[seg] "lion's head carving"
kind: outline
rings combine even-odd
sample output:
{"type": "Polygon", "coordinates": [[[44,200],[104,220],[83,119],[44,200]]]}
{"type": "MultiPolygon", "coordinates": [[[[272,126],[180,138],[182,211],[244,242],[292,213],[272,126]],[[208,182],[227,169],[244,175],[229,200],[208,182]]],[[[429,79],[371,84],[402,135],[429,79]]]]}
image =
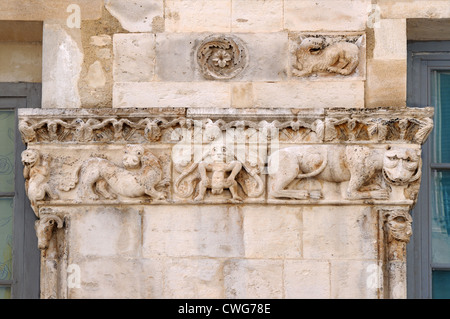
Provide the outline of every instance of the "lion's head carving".
{"type": "Polygon", "coordinates": [[[384,155],[383,164],[383,174],[387,182],[394,185],[404,185],[410,183],[419,179],[421,175],[421,163],[420,150],[416,150],[407,148],[393,148],[387,150],[384,155]]]}
{"type": "Polygon", "coordinates": [[[123,163],[124,167],[128,169],[132,169],[139,168],[141,165],[141,159],[144,154],[145,150],[144,149],[141,145],[127,145],[127,146],[124,153],[123,159],[123,163]]]}
{"type": "Polygon", "coordinates": [[[39,152],[36,150],[30,149],[26,149],[28,150],[23,151],[21,155],[21,160],[23,164],[23,165],[32,166],[33,166],[39,163],[39,152]]]}

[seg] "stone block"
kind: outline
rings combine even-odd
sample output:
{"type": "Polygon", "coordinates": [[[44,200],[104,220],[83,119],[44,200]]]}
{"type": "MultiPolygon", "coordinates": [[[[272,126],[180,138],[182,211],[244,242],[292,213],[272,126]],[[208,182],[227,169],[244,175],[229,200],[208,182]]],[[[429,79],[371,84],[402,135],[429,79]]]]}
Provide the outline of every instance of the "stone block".
{"type": "Polygon", "coordinates": [[[346,299],[374,299],[379,298],[378,294],[380,289],[382,288],[383,276],[383,272],[381,266],[375,261],[345,260],[334,260],[330,262],[331,266],[331,298],[335,299],[339,298],[346,299]]]}
{"type": "Polygon", "coordinates": [[[83,60],[83,54],[80,49],[79,41],[81,41],[81,34],[77,33],[78,37],[74,39],[74,33],[70,33],[63,25],[44,23],[42,50],[42,108],[78,108],[81,104],[78,86],[83,60]]]}
{"type": "Polygon", "coordinates": [[[114,54],[113,71],[114,81],[119,82],[147,82],[153,80],[155,60],[155,35],[148,33],[135,33],[131,34],[115,34],[113,38],[114,48],[113,46],[114,54]]]}
{"type": "Polygon", "coordinates": [[[223,279],[223,264],[221,260],[210,258],[174,258],[166,260],[164,272],[164,298],[177,299],[175,298],[201,299],[224,298],[223,279]]]}
{"type": "Polygon", "coordinates": [[[232,3],[231,30],[233,32],[277,32],[283,29],[283,0],[234,0],[232,3]]]}
{"type": "MultiPolygon", "coordinates": [[[[248,58],[247,64],[244,69],[229,81],[278,81],[286,78],[287,68],[286,64],[288,60],[288,40],[287,33],[279,32],[274,33],[263,33],[259,34],[241,33],[233,36],[241,41],[248,58]]],[[[200,67],[197,61],[197,47],[209,36],[203,33],[164,33],[156,35],[156,74],[159,81],[204,81],[205,79],[200,71],[200,67]]]]}
{"type": "Polygon", "coordinates": [[[243,209],[244,215],[244,222],[243,226],[244,232],[245,254],[247,258],[300,258],[302,254],[301,250],[302,244],[301,240],[302,234],[302,216],[301,211],[298,207],[280,206],[276,207],[266,206],[250,206],[243,209]]]}
{"type": "Polygon", "coordinates": [[[406,60],[380,60],[370,59],[367,64],[366,97],[366,107],[402,107],[406,106],[406,80],[407,64],[406,60]]]}
{"type": "Polygon", "coordinates": [[[142,264],[142,271],[141,284],[143,288],[142,291],[142,298],[147,299],[160,299],[164,297],[164,272],[166,263],[165,258],[142,258],[140,260],[142,264]]]}
{"type": "Polygon", "coordinates": [[[312,81],[266,82],[253,82],[254,102],[254,107],[271,108],[330,108],[334,107],[353,108],[360,108],[364,107],[364,81],[359,80],[353,81],[343,80],[345,81],[312,81]]]}
{"type": "Polygon", "coordinates": [[[284,265],[283,282],[285,291],[284,292],[284,297],[288,299],[325,299],[330,298],[330,267],[329,262],[318,260],[285,260],[284,265]]]}
{"type": "Polygon", "coordinates": [[[197,256],[220,257],[242,257],[244,253],[242,222],[242,214],[237,207],[214,206],[154,206],[149,209],[145,209],[143,229],[143,256],[148,257],[167,256],[180,257],[197,256]]]}
{"type": "Polygon", "coordinates": [[[368,13],[367,11],[370,4],[370,0],[356,0],[352,1],[344,0],[320,0],[316,1],[304,0],[284,0],[284,28],[293,31],[365,31],[368,13]]]}
{"type": "Polygon", "coordinates": [[[0,20],[42,21],[63,21],[65,22],[74,11],[68,7],[72,4],[75,4],[79,6],[80,16],[82,20],[95,20],[100,19],[103,5],[103,0],[78,0],[73,2],[56,0],[46,0],[45,4],[41,1],[17,0],[8,0],[0,2],[0,20]]]}
{"type": "Polygon", "coordinates": [[[275,299],[282,298],[283,290],[282,284],[283,260],[265,259],[231,259],[224,262],[224,278],[225,298],[235,298],[240,299],[244,298],[257,299],[275,299]]]}
{"type": "Polygon", "coordinates": [[[119,209],[111,207],[105,207],[93,210],[83,209],[83,213],[71,216],[70,225],[70,233],[68,242],[71,242],[70,254],[88,257],[107,256],[127,256],[132,257],[138,255],[140,250],[141,229],[139,212],[131,208],[125,209],[119,209]]]}
{"type": "Polygon", "coordinates": [[[374,59],[390,60],[391,59],[406,59],[407,52],[407,48],[406,19],[381,19],[379,27],[374,28],[375,44],[373,54],[374,59]]]}
{"type": "Polygon", "coordinates": [[[165,0],[165,32],[231,32],[231,0],[221,0],[217,1],[203,0],[165,0]]]}
{"type": "Polygon", "coordinates": [[[117,256],[115,257],[91,258],[87,259],[71,260],[72,267],[76,266],[77,272],[79,269],[79,278],[69,277],[70,276],[75,276],[75,272],[70,273],[67,278],[70,283],[67,294],[68,299],[88,299],[92,298],[115,299],[135,299],[142,298],[141,290],[142,284],[142,272],[141,261],[134,259],[128,259],[117,256]],[[75,281],[79,279],[79,282],[75,281]]]}
{"type": "Polygon", "coordinates": [[[357,259],[376,260],[378,253],[377,243],[378,225],[376,212],[372,211],[370,207],[359,206],[355,206],[350,209],[343,209],[337,206],[303,207],[303,258],[308,259],[357,259]]]}
{"type": "Polygon", "coordinates": [[[230,90],[229,83],[219,82],[129,82],[116,82],[113,88],[113,108],[172,107],[209,107],[226,108],[230,106],[230,90]]]}
{"type": "Polygon", "coordinates": [[[393,0],[378,0],[376,4],[380,7],[381,18],[390,19],[419,18],[435,19],[444,18],[450,18],[450,7],[447,0],[419,0],[409,1],[401,0],[403,1],[393,0]]]}
{"type": "Polygon", "coordinates": [[[136,0],[131,2],[127,0],[105,0],[105,8],[119,21],[123,28],[130,32],[151,32],[155,33],[164,31],[164,0],[154,0],[150,1],[146,0],[136,0]]]}

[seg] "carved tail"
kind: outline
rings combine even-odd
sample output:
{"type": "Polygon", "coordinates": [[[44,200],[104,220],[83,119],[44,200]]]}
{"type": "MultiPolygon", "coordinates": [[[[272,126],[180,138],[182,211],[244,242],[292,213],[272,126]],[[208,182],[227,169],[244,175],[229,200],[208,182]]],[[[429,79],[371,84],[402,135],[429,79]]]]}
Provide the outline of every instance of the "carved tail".
{"type": "Polygon", "coordinates": [[[79,180],[79,173],[81,169],[82,165],[80,165],[75,171],[71,177],[66,180],[63,181],[59,187],[60,190],[65,191],[69,191],[75,187],[79,180]]]}
{"type": "Polygon", "coordinates": [[[297,177],[299,179],[307,178],[316,176],[323,172],[328,163],[328,153],[326,148],[325,148],[322,155],[323,159],[323,161],[320,167],[316,170],[309,173],[302,174],[298,174],[297,177]]]}
{"type": "Polygon", "coordinates": [[[199,163],[193,163],[188,169],[181,173],[175,181],[174,185],[174,189],[177,194],[181,197],[186,198],[192,195],[194,191],[195,187],[194,187],[193,183],[187,183],[188,186],[186,190],[183,190],[185,191],[179,189],[180,184],[185,177],[191,173],[197,168],[198,164],[199,163]]]}

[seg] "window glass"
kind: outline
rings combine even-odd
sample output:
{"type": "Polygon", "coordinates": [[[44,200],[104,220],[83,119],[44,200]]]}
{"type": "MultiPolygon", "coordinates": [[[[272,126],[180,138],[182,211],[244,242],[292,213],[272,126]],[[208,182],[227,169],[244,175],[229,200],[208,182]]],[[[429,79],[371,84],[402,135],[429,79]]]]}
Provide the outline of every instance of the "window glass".
{"type": "Polygon", "coordinates": [[[450,84],[450,71],[435,71],[432,73],[431,94],[431,101],[433,106],[435,106],[435,111],[433,137],[434,144],[433,151],[433,157],[432,161],[435,163],[450,163],[450,84]]]}
{"type": "Polygon", "coordinates": [[[433,299],[450,299],[450,271],[436,270],[432,272],[432,291],[433,299]]]}
{"type": "Polygon", "coordinates": [[[430,198],[432,205],[432,217],[431,221],[432,241],[432,263],[450,263],[450,171],[435,171],[432,173],[433,179],[433,184],[431,188],[430,198]]]}
{"type": "Polygon", "coordinates": [[[0,110],[0,192],[14,192],[14,157],[15,115],[14,111],[10,110],[0,110]]]}
{"type": "Polygon", "coordinates": [[[0,280],[10,280],[12,277],[12,237],[13,229],[13,198],[0,198],[0,280]]]}
{"type": "Polygon", "coordinates": [[[9,287],[1,287],[0,285],[0,299],[10,299],[11,297],[11,288],[9,287]]]}

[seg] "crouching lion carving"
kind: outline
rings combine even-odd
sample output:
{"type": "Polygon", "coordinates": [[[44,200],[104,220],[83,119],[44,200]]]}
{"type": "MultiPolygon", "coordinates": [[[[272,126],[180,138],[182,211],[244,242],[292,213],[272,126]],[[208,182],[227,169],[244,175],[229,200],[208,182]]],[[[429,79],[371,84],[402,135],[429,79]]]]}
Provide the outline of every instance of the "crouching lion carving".
{"type": "Polygon", "coordinates": [[[298,190],[286,189],[290,183],[297,179],[309,178],[313,177],[323,181],[339,183],[349,181],[345,195],[345,199],[388,199],[389,195],[387,190],[382,188],[379,184],[373,181],[382,176],[388,183],[398,185],[406,185],[419,179],[421,175],[421,163],[419,150],[401,148],[383,149],[372,149],[362,146],[301,146],[282,149],[272,154],[269,159],[269,172],[270,176],[269,187],[269,197],[277,198],[307,199],[311,195],[305,190],[298,190]]]}
{"type": "Polygon", "coordinates": [[[24,166],[23,174],[26,181],[25,184],[26,191],[32,207],[37,216],[37,211],[36,202],[40,200],[44,200],[46,196],[53,199],[59,199],[58,191],[52,189],[49,184],[50,172],[49,166],[51,159],[48,154],[41,155],[37,150],[31,149],[24,150],[21,155],[21,160],[24,166]]]}
{"type": "Polygon", "coordinates": [[[67,191],[75,187],[78,182],[78,199],[87,199],[96,200],[100,197],[95,193],[98,193],[107,199],[114,199],[119,195],[132,198],[147,195],[155,199],[165,199],[167,195],[163,192],[156,189],[167,186],[168,182],[162,175],[163,171],[159,161],[154,155],[149,152],[145,151],[141,145],[127,145],[122,161],[123,168],[110,161],[105,159],[96,157],[87,159],[76,171],[76,176],[70,184],[62,189],[67,191]]]}
{"type": "Polygon", "coordinates": [[[343,41],[332,44],[325,48],[325,40],[321,38],[304,38],[301,42],[299,47],[296,52],[296,62],[294,65],[293,74],[297,76],[307,76],[317,72],[324,72],[335,73],[343,75],[349,75],[354,72],[359,63],[359,39],[357,44],[343,41]]]}

